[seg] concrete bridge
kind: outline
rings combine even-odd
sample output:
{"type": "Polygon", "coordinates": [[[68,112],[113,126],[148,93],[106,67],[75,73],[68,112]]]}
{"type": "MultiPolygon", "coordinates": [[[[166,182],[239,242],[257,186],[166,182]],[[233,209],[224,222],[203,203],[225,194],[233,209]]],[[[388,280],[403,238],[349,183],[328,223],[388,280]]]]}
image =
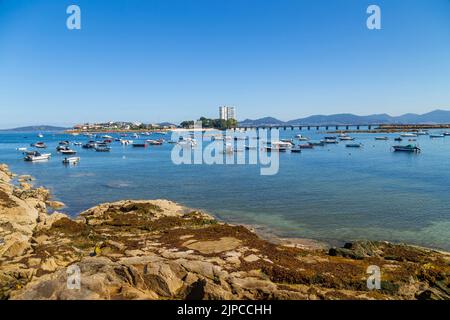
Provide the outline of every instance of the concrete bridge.
{"type": "Polygon", "coordinates": [[[350,124],[346,125],[338,125],[335,124],[331,125],[271,125],[249,126],[237,126],[235,129],[247,130],[252,129],[278,129],[289,130],[287,129],[294,130],[296,129],[301,130],[359,130],[369,130],[380,127],[378,125],[370,124],[354,125],[350,124]]]}

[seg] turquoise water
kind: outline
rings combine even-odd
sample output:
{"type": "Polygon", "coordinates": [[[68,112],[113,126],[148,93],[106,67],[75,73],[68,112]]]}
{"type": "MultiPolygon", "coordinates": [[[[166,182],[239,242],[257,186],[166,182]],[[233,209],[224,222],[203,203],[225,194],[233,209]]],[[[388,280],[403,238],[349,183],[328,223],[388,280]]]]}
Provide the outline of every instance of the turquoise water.
{"type": "MultiPolygon", "coordinates": [[[[67,204],[66,212],[73,215],[98,203],[123,199],[147,199],[166,198],[188,206],[205,210],[225,221],[256,225],[280,236],[308,238],[334,242],[368,239],[410,243],[450,250],[450,136],[443,139],[431,139],[427,136],[419,136],[417,142],[422,149],[420,154],[394,153],[389,150],[398,134],[388,134],[390,141],[374,141],[375,134],[352,134],[365,146],[360,149],[345,148],[345,142],[309,150],[303,150],[301,154],[281,153],[279,173],[272,176],[262,176],[258,165],[173,165],[170,156],[173,145],[153,146],[146,148],[134,148],[114,142],[110,153],[101,153],[72,146],[81,158],[81,162],[76,166],[64,166],[61,162],[63,157],[55,152],[58,141],[65,140],[86,142],[88,137],[46,133],[44,139],[37,138],[35,133],[0,133],[0,162],[8,164],[15,173],[30,174],[37,178],[36,184],[50,188],[57,199],[67,204]],[[49,162],[33,163],[23,161],[21,153],[15,149],[37,141],[45,141],[49,147],[46,152],[50,152],[54,155],[49,162]]],[[[325,134],[315,131],[280,130],[280,138],[291,138],[300,133],[318,141],[325,134]]]]}

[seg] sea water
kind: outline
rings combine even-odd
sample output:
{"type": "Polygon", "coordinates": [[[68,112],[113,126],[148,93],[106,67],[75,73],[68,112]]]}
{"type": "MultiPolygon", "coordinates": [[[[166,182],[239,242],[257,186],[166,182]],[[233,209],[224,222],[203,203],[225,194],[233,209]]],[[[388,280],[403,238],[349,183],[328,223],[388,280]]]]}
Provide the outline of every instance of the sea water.
{"type": "MultiPolygon", "coordinates": [[[[65,140],[85,142],[90,138],[54,133],[44,133],[44,138],[38,138],[36,133],[2,132],[0,136],[0,163],[7,163],[13,172],[20,174],[30,174],[36,178],[35,184],[48,187],[56,198],[68,206],[63,210],[73,216],[99,203],[127,199],[169,199],[190,207],[204,210],[227,222],[253,225],[282,237],[310,238],[334,243],[359,239],[383,240],[408,243],[450,250],[450,138],[432,139],[428,136],[418,136],[416,142],[408,142],[408,137],[401,142],[392,141],[399,134],[351,134],[356,140],[302,151],[301,153],[280,153],[278,174],[265,176],[260,174],[260,167],[256,165],[175,165],[171,160],[172,144],[135,148],[114,142],[110,153],[97,152],[71,145],[81,159],[79,165],[62,165],[63,156],[58,154],[55,149],[59,141],[65,140]],[[52,152],[52,159],[44,162],[25,162],[18,147],[27,147],[36,141],[44,141],[49,147],[42,152],[52,152]],[[423,151],[418,154],[391,152],[392,144],[418,144],[423,151]],[[345,143],[363,143],[363,148],[346,148],[345,143]],[[375,141],[374,136],[388,136],[390,141],[375,141]]],[[[299,133],[317,141],[328,134],[312,130],[280,130],[280,138],[292,138],[299,133]]],[[[140,139],[156,139],[162,136],[153,134],[140,139]]]]}

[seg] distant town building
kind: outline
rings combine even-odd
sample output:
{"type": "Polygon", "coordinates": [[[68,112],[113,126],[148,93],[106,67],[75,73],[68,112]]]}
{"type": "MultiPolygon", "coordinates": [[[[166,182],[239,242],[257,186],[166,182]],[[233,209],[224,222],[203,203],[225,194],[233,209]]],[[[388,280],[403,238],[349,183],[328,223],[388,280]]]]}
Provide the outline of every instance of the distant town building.
{"type": "Polygon", "coordinates": [[[220,106],[219,109],[219,118],[222,120],[236,119],[236,112],[235,107],[231,106],[220,106]]]}

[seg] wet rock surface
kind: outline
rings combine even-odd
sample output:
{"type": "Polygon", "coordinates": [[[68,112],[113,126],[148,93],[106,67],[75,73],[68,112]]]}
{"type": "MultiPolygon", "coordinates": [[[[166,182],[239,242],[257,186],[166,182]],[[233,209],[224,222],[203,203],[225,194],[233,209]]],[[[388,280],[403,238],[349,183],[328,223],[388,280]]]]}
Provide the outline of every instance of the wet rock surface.
{"type": "MultiPolygon", "coordinates": [[[[446,253],[417,247],[381,242],[359,241],[345,244],[343,248],[316,249],[288,243],[266,241],[245,227],[221,223],[204,213],[186,208],[166,200],[138,201],[124,201],[102,204],[83,212],[74,220],[59,212],[48,214],[47,206],[55,205],[47,189],[29,186],[15,187],[10,183],[13,176],[5,165],[0,165],[0,299],[450,299],[450,256],[446,253]],[[381,290],[368,290],[367,285],[367,268],[374,265],[381,269],[381,290]],[[73,287],[73,270],[79,270],[79,287],[73,287]]],[[[33,179],[28,176],[21,176],[22,184],[33,179]]]]}

